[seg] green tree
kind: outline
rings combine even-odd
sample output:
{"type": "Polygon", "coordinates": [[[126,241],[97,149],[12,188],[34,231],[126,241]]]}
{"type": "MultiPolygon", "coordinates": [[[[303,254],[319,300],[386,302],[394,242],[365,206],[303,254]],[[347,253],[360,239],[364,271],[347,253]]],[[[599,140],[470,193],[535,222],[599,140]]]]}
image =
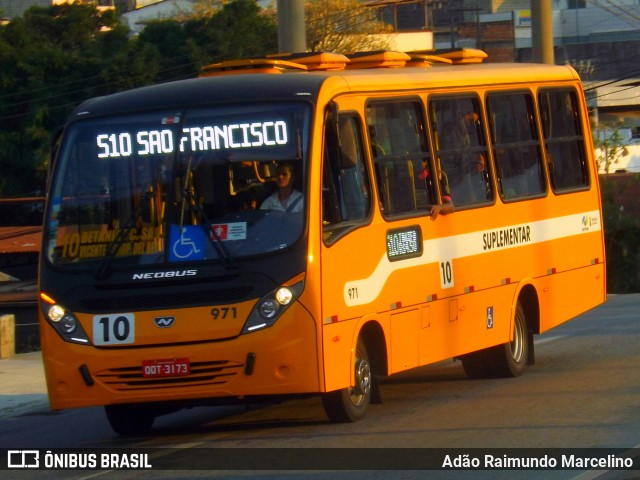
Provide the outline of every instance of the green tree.
{"type": "Polygon", "coordinates": [[[43,190],[49,158],[51,133],[64,123],[73,109],[87,99],[149,84],[196,76],[202,65],[226,59],[260,56],[277,51],[277,25],[273,16],[265,15],[254,0],[238,0],[224,4],[210,15],[188,20],[183,23],[172,21],[149,24],[138,38],[130,39],[128,27],[119,24],[112,13],[100,14],[93,5],[67,4],[45,8],[34,7],[5,26],[0,27],[0,167],[0,197],[27,195],[43,190]]]}
{"type": "Polygon", "coordinates": [[[0,197],[26,195],[43,190],[49,156],[50,133],[62,125],[73,108],[88,98],[139,85],[153,80],[154,65],[149,63],[149,52],[133,50],[128,39],[128,29],[118,24],[113,14],[100,14],[93,5],[61,5],[47,8],[33,7],[21,17],[16,18],[0,30],[0,84],[3,90],[0,99],[0,164],[3,174],[0,180],[0,197]]]}
{"type": "Polygon", "coordinates": [[[212,16],[209,25],[215,34],[218,59],[214,57],[213,61],[228,59],[258,57],[277,52],[277,23],[273,17],[263,13],[260,7],[255,0],[236,0],[224,5],[221,10],[212,16]]]}
{"type": "Polygon", "coordinates": [[[61,123],[68,112],[70,102],[76,99],[67,93],[82,90],[73,81],[80,76],[85,76],[88,39],[105,24],[100,22],[94,8],[61,6],[47,9],[35,7],[27,11],[23,18],[16,18],[0,31],[0,35],[8,47],[0,59],[2,83],[7,94],[3,96],[0,105],[0,137],[3,147],[0,153],[0,166],[4,174],[0,186],[3,195],[15,195],[42,188],[47,155],[49,133],[55,125],[61,123]]]}
{"type": "Polygon", "coordinates": [[[604,171],[605,174],[609,174],[611,166],[616,164],[623,157],[629,154],[618,128],[609,128],[605,127],[604,129],[598,128],[594,130],[593,136],[596,156],[596,160],[599,170],[604,171]]]}
{"type": "Polygon", "coordinates": [[[603,221],[605,228],[605,240],[607,264],[607,290],[611,293],[632,293],[640,291],[640,228],[640,220],[637,215],[640,199],[634,195],[629,195],[630,192],[637,192],[640,187],[640,174],[628,174],[623,177],[617,177],[605,175],[600,176],[600,185],[602,197],[603,221]],[[621,198],[627,198],[626,203],[621,203],[621,198]]]}
{"type": "Polygon", "coordinates": [[[98,67],[100,74],[100,90],[99,94],[104,95],[151,84],[157,82],[162,68],[162,61],[156,49],[129,38],[129,32],[127,28],[118,28],[108,35],[99,35],[96,39],[96,47],[99,56],[102,60],[102,64],[98,67]]]}
{"type": "Polygon", "coordinates": [[[207,11],[207,15],[200,11],[189,17],[185,12],[179,21],[175,19],[150,22],[140,34],[138,40],[143,43],[154,47],[160,56],[163,67],[157,78],[161,81],[196,76],[204,65],[228,59],[257,57],[277,52],[277,25],[273,16],[264,14],[255,0],[236,0],[207,11]]]}
{"type": "Polygon", "coordinates": [[[200,69],[197,60],[199,56],[199,48],[194,41],[188,35],[183,25],[172,19],[149,22],[139,35],[136,41],[139,45],[154,49],[160,68],[156,75],[156,82],[164,82],[184,78],[194,77],[200,69]]]}

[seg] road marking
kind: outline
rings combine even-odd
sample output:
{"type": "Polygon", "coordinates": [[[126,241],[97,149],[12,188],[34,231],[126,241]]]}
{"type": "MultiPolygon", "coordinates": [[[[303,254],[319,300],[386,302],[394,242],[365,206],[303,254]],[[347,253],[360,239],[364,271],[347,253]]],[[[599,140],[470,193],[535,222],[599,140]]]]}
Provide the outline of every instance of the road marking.
{"type": "Polygon", "coordinates": [[[566,335],[558,335],[556,336],[550,336],[541,338],[537,338],[534,342],[535,345],[538,345],[558,340],[562,338],[566,337],[566,335]]]}

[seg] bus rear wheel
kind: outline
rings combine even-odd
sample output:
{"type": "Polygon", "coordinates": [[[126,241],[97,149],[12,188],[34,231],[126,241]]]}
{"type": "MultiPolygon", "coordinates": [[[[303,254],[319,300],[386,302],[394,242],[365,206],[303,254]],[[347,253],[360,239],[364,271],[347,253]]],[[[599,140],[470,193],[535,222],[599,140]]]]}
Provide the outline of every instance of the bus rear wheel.
{"type": "Polygon", "coordinates": [[[524,308],[518,302],[514,319],[514,331],[513,338],[510,342],[483,350],[466,354],[460,358],[465,372],[469,378],[506,377],[516,377],[523,373],[527,363],[529,352],[529,335],[524,308]]]}
{"type": "Polygon", "coordinates": [[[513,340],[495,348],[496,348],[496,360],[494,364],[495,375],[502,377],[516,377],[523,373],[527,364],[529,345],[529,334],[524,310],[521,304],[518,302],[514,320],[514,329],[513,340]]]}
{"type": "Polygon", "coordinates": [[[354,366],[355,372],[355,385],[350,387],[327,393],[322,395],[322,401],[324,409],[329,419],[333,422],[353,422],[361,419],[364,415],[371,401],[372,391],[372,374],[371,367],[365,343],[361,338],[357,342],[354,366]]]}
{"type": "Polygon", "coordinates": [[[155,412],[149,408],[144,408],[133,405],[106,405],[105,411],[109,424],[115,432],[122,436],[129,436],[145,434],[150,431],[155,419],[155,412]]]}

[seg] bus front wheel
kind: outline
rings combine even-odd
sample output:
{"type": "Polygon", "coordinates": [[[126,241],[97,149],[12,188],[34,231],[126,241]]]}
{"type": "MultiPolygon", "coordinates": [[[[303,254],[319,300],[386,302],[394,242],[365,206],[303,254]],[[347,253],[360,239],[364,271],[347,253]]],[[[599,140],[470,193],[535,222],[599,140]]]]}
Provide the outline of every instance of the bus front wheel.
{"type": "Polygon", "coordinates": [[[105,411],[109,424],[115,432],[122,436],[128,436],[146,434],[151,428],[155,419],[155,414],[153,410],[148,408],[143,408],[132,405],[106,405],[105,411]]]}
{"type": "Polygon", "coordinates": [[[364,415],[371,401],[372,391],[372,374],[371,367],[365,344],[363,340],[359,339],[357,343],[354,366],[355,372],[355,385],[350,387],[323,394],[322,401],[324,409],[329,419],[334,422],[353,422],[361,419],[364,415]]]}

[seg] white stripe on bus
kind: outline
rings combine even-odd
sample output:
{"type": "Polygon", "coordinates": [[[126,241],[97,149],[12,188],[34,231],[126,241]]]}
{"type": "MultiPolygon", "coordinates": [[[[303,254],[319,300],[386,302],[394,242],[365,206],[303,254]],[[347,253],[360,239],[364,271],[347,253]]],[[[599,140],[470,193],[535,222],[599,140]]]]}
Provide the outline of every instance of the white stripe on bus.
{"type": "Polygon", "coordinates": [[[436,263],[444,259],[457,259],[541,243],[602,230],[599,210],[513,225],[427,240],[423,240],[423,252],[422,256],[391,262],[384,252],[376,267],[368,277],[346,282],[343,291],[344,299],[347,306],[363,305],[373,302],[379,295],[392,273],[399,270],[436,263]],[[359,292],[357,296],[347,294],[355,290],[359,292]]]}

